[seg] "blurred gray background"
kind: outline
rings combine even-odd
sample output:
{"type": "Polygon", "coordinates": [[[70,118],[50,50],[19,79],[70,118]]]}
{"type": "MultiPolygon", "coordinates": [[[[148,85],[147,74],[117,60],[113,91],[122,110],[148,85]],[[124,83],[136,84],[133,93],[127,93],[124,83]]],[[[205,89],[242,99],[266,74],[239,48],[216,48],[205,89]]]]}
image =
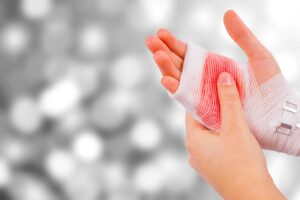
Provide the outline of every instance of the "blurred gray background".
{"type": "MultiPolygon", "coordinates": [[[[147,36],[153,34],[161,27],[168,28],[184,41],[193,41],[211,50],[228,56],[242,62],[247,60],[244,55],[228,36],[222,23],[222,16],[227,9],[233,9],[237,11],[258,37],[274,54],[281,66],[284,74],[297,93],[300,91],[300,36],[300,1],[267,0],[237,1],[207,0],[0,0],[0,7],[0,200],[175,200],[222,199],[189,167],[184,144],[184,109],[170,99],[160,84],[159,73],[143,42],[147,36]]],[[[273,152],[265,151],[270,172],[276,184],[290,200],[300,200],[300,162],[299,158],[273,152]]]]}

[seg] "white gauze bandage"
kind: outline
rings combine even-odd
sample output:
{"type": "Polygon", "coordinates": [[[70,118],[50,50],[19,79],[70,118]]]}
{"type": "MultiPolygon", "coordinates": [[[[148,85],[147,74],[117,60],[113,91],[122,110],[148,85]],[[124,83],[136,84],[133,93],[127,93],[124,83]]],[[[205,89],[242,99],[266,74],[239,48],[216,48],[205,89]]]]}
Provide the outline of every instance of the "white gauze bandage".
{"type": "Polygon", "coordinates": [[[208,51],[194,44],[190,43],[184,60],[184,64],[179,87],[175,93],[171,95],[177,101],[201,123],[211,130],[220,129],[221,121],[217,90],[217,80],[220,73],[227,72],[231,74],[235,81],[237,86],[247,120],[251,130],[263,148],[294,155],[300,156],[300,98],[289,88],[287,83],[282,74],[279,74],[259,86],[249,64],[239,64],[231,59],[208,51]]]}

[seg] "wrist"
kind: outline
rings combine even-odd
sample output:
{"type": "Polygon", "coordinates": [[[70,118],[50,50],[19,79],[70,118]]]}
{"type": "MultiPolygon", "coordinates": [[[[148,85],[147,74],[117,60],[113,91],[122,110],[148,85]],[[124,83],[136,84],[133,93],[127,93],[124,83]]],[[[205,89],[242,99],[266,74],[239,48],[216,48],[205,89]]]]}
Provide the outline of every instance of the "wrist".
{"type": "Polygon", "coordinates": [[[254,200],[252,199],[261,200],[284,200],[286,199],[276,186],[273,181],[271,177],[268,175],[258,178],[249,178],[248,181],[242,180],[244,181],[237,182],[234,184],[232,190],[225,191],[222,195],[224,199],[237,200],[254,200]]]}

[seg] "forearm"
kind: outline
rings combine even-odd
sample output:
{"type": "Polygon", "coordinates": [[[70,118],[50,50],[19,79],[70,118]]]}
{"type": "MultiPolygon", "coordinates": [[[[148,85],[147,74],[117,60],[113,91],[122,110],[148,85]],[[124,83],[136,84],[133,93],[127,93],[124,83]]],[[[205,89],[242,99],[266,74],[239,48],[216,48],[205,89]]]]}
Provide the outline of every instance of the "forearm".
{"type": "Polygon", "coordinates": [[[256,181],[250,181],[246,184],[243,183],[236,185],[235,189],[226,191],[226,189],[221,194],[225,200],[254,200],[252,199],[259,200],[286,200],[286,199],[283,195],[278,189],[275,185],[270,177],[264,180],[256,181]]]}

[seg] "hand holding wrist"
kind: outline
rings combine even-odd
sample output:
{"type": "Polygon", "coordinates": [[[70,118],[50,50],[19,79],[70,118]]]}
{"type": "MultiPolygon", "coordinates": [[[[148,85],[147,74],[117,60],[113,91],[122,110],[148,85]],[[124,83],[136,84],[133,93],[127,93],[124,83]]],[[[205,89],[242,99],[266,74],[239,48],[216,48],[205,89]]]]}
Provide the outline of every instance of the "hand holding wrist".
{"type": "Polygon", "coordinates": [[[222,122],[221,128],[216,131],[210,131],[199,123],[188,114],[186,122],[187,132],[186,144],[190,155],[190,163],[193,168],[226,199],[234,200],[273,199],[284,199],[283,195],[279,191],[274,184],[267,170],[266,162],[260,146],[251,132],[245,119],[238,93],[233,78],[227,73],[222,73],[218,80],[218,94],[219,98],[222,122]]]}

